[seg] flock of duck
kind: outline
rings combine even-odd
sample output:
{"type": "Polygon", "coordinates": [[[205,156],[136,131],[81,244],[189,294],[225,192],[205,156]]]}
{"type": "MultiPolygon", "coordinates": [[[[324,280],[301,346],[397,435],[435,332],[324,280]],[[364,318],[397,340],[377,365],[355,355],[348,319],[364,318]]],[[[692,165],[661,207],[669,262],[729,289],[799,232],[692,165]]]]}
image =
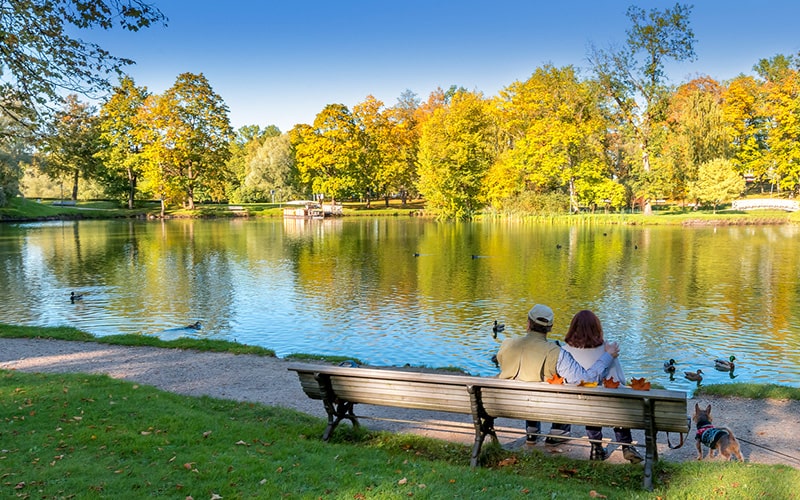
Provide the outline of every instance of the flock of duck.
{"type": "MultiPolygon", "coordinates": [[[[732,374],[735,368],[735,356],[731,355],[728,360],[722,359],[716,359],[714,362],[716,369],[720,371],[729,372],[732,374]]],[[[684,372],[685,378],[692,381],[696,381],[699,384],[703,379],[703,372],[701,368],[696,371],[688,371],[684,372]]],[[[675,364],[676,363],[674,359],[670,359],[664,362],[664,371],[668,373],[672,376],[676,371],[677,368],[675,364]]]]}

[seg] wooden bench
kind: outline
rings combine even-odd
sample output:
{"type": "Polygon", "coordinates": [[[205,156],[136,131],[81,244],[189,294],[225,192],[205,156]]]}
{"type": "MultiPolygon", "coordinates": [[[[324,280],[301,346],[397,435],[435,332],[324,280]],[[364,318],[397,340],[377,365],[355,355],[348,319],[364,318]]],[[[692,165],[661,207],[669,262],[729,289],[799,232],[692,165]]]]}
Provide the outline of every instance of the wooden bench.
{"type": "Polygon", "coordinates": [[[656,440],[658,431],[682,433],[679,447],[689,429],[686,392],[660,390],[640,391],[627,388],[613,389],[525,382],[485,377],[414,372],[395,369],[382,369],[293,363],[287,369],[297,372],[302,388],[308,397],[322,401],[328,417],[328,424],[321,439],[328,441],[340,421],[348,419],[355,428],[360,424],[353,410],[355,404],[365,404],[466,414],[472,416],[475,436],[471,456],[471,467],[478,465],[481,448],[487,436],[498,442],[494,424],[496,418],[544,421],[607,427],[621,427],[645,430],[644,488],[653,490],[653,465],[658,460],[656,440]]]}

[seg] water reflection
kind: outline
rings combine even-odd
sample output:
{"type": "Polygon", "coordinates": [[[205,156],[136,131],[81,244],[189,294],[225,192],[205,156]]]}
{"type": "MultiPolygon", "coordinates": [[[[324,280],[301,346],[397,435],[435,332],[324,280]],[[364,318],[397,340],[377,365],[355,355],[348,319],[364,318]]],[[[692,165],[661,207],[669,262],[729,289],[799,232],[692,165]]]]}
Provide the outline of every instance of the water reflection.
{"type": "Polygon", "coordinates": [[[411,218],[342,219],[327,221],[282,220],[69,221],[0,226],[0,322],[39,325],[71,325],[99,335],[134,333],[165,336],[188,335],[235,340],[274,349],[281,356],[295,352],[345,355],[378,365],[458,366],[487,377],[498,373],[490,358],[504,338],[523,334],[525,313],[535,301],[550,304],[557,315],[553,338],[562,338],[572,314],[585,307],[598,312],[609,337],[622,343],[624,366],[629,377],[644,377],[669,387],[690,389],[696,385],[682,374],[704,368],[704,383],[755,380],[800,385],[800,326],[798,228],[794,226],[701,227],[697,228],[539,225],[519,222],[439,223],[411,218]],[[715,358],[737,356],[736,374],[713,370],[715,358]],[[677,376],[663,372],[663,361],[676,359],[677,376]],[[70,302],[71,290],[86,294],[82,301],[70,302]],[[506,324],[505,331],[493,335],[494,320],[506,324]],[[181,328],[198,320],[202,329],[181,328]]]}

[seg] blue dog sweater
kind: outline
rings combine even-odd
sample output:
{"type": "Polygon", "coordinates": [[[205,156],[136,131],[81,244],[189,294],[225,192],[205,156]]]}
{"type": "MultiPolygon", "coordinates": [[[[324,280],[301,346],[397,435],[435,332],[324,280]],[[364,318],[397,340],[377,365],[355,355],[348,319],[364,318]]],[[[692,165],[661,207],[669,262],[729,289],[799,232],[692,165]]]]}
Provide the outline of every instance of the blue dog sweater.
{"type": "Polygon", "coordinates": [[[717,428],[710,424],[701,427],[697,429],[696,439],[711,449],[715,449],[718,442],[722,437],[728,434],[728,430],[717,428]]]}

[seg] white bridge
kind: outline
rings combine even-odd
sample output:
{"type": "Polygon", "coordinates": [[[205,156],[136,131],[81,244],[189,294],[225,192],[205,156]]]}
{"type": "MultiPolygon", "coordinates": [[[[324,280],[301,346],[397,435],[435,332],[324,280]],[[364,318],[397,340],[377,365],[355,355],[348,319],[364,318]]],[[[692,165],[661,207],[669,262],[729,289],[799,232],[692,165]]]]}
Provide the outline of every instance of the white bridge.
{"type": "Polygon", "coordinates": [[[765,199],[756,199],[734,200],[732,203],[732,209],[737,210],[754,210],[759,209],[782,210],[793,212],[800,210],[800,202],[793,200],[778,198],[767,198],[765,199]]]}

